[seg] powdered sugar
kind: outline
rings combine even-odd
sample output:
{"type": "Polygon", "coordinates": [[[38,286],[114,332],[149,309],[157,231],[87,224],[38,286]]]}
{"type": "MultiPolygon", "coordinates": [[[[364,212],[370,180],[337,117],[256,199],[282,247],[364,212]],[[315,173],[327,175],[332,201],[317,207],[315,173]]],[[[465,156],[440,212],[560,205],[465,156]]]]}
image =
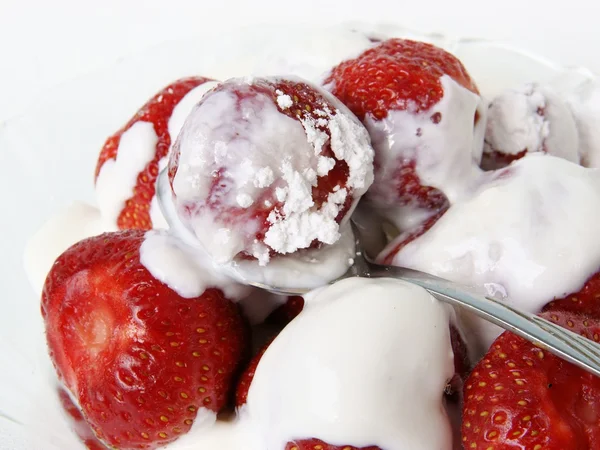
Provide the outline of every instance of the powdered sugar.
{"type": "Polygon", "coordinates": [[[545,152],[575,162],[579,161],[579,141],[576,125],[572,115],[565,101],[549,88],[531,83],[517,89],[508,90],[496,97],[490,104],[486,134],[484,152],[489,153],[497,152],[507,155],[517,155],[522,152],[545,152]]]}
{"type": "Polygon", "coordinates": [[[275,92],[278,94],[277,101],[278,106],[283,109],[286,109],[292,106],[293,104],[292,98],[288,95],[287,94],[283,94],[279,89],[275,92]]]}

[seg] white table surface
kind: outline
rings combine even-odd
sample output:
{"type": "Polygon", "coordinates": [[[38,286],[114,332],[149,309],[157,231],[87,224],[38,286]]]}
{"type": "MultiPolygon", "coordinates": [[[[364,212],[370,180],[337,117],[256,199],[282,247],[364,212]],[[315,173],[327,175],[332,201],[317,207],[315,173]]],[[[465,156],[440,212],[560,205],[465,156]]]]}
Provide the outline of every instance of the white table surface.
{"type": "Polygon", "coordinates": [[[110,65],[131,54],[168,40],[180,40],[206,30],[223,29],[259,22],[297,22],[336,23],[357,20],[372,22],[396,22],[420,31],[442,31],[451,35],[481,37],[505,41],[569,65],[584,65],[600,73],[600,55],[595,51],[600,42],[600,28],[598,24],[600,5],[593,0],[504,0],[491,2],[483,0],[361,0],[307,0],[290,2],[283,0],[244,1],[224,0],[104,0],[100,2],[65,0],[0,0],[0,123],[25,111],[27,107],[48,89],[79,75],[110,65]]]}

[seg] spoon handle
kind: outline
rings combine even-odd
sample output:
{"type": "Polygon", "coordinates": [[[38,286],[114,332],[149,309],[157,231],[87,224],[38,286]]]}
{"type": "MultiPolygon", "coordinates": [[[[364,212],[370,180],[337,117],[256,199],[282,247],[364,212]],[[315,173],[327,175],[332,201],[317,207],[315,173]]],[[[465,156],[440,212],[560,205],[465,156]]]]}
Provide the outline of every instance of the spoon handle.
{"type": "Polygon", "coordinates": [[[561,327],[533,314],[521,311],[494,299],[471,292],[467,288],[440,278],[421,272],[405,268],[370,264],[369,271],[369,277],[386,277],[397,278],[420,286],[426,289],[437,299],[446,303],[463,308],[484,319],[514,333],[595,375],[600,377],[600,345],[595,342],[561,327]]]}

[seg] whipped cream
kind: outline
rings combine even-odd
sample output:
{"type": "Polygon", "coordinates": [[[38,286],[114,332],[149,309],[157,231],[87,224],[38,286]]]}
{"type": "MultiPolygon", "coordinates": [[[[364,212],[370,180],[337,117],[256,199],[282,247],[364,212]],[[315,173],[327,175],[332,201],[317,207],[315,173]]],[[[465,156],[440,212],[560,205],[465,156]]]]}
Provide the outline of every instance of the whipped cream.
{"type": "Polygon", "coordinates": [[[26,246],[24,256],[24,267],[30,282],[37,295],[41,294],[46,277],[58,257],[71,246],[83,239],[101,234],[107,231],[115,231],[116,227],[102,218],[99,210],[91,205],[79,202],[74,203],[48,220],[29,240],[26,246]]]}
{"type": "Polygon", "coordinates": [[[451,77],[444,75],[440,80],[444,92],[441,100],[429,110],[418,113],[410,109],[389,111],[387,117],[381,120],[376,120],[368,115],[365,119],[365,124],[371,135],[373,146],[376,150],[376,163],[375,181],[368,194],[368,198],[379,211],[383,215],[401,229],[408,229],[427,218],[430,212],[421,210],[413,205],[398,208],[395,193],[397,169],[404,161],[415,161],[415,169],[422,185],[435,187],[443,192],[451,203],[459,199],[472,180],[478,176],[486,121],[486,103],[481,97],[455,82],[451,77]],[[480,119],[474,121],[476,113],[480,119]],[[436,120],[432,119],[436,113],[436,120]]]}
{"type": "Polygon", "coordinates": [[[355,240],[350,224],[344,224],[340,231],[341,235],[338,241],[331,245],[325,245],[315,249],[302,249],[291,255],[273,257],[266,266],[261,266],[257,261],[249,260],[239,260],[232,263],[229,270],[231,274],[242,282],[255,282],[284,289],[289,288],[300,288],[313,289],[327,284],[345,274],[354,261],[355,251],[355,240]]]}
{"type": "MultiPolygon", "coordinates": [[[[393,258],[393,264],[424,271],[469,286],[485,288],[488,294],[526,311],[537,312],[549,301],[575,291],[600,267],[600,239],[593,224],[600,222],[600,211],[594,206],[600,204],[600,173],[594,169],[587,169],[563,159],[543,154],[532,154],[499,171],[485,174],[471,196],[452,206],[428,231],[402,248],[393,258]]],[[[500,333],[500,328],[477,319],[471,325],[486,347],[500,333]]],[[[396,247],[397,241],[388,245],[388,253],[396,247]]],[[[385,258],[386,252],[379,257],[385,258]]]]}
{"type": "Polygon", "coordinates": [[[335,107],[333,112],[323,103],[323,108],[299,120],[292,119],[278,110],[278,104],[282,109],[292,108],[290,96],[278,91],[277,104],[269,94],[252,90],[254,78],[228,81],[238,93],[225,89],[214,91],[194,109],[184,125],[177,142],[178,156],[177,171],[172,183],[176,206],[182,221],[191,229],[207,251],[219,263],[227,263],[244,250],[264,265],[269,261],[271,250],[284,255],[308,247],[316,240],[325,244],[333,244],[340,238],[339,225],[336,219],[350,195],[353,199],[350,215],[360,195],[371,185],[373,151],[366,131],[357,119],[337,100],[314,86],[335,107]],[[321,175],[325,177],[336,161],[321,154],[328,141],[336,158],[346,163],[349,169],[348,179],[344,187],[333,190],[320,208],[313,208],[312,190],[321,175]],[[265,224],[255,211],[270,208],[277,203],[282,207],[271,211],[267,218],[267,228],[262,243],[255,237],[265,224]],[[219,202],[219,209],[234,210],[226,221],[217,216],[210,202],[219,202]],[[220,187],[214,188],[215,177],[219,177],[220,187]]]}
{"type": "Polygon", "coordinates": [[[96,196],[99,208],[106,221],[116,226],[120,214],[124,207],[127,200],[133,197],[138,176],[155,157],[156,147],[158,140],[153,123],[140,121],[135,123],[121,135],[117,152],[116,158],[105,161],[101,168],[96,181],[96,196]]]}
{"type": "Polygon", "coordinates": [[[140,248],[140,262],[154,277],[168,286],[182,297],[187,298],[194,298],[200,296],[206,289],[215,288],[222,290],[227,298],[233,300],[239,300],[249,294],[250,288],[234,281],[216,267],[202,249],[192,247],[166,231],[162,230],[152,230],[147,232],[140,248]]]}
{"type": "Polygon", "coordinates": [[[579,162],[579,138],[576,124],[572,114],[566,102],[555,92],[551,88],[530,83],[517,89],[511,89],[506,91],[494,98],[489,107],[484,152],[490,154],[495,152],[510,156],[516,156],[523,152],[546,152],[573,162],[579,162]]]}
{"type": "Polygon", "coordinates": [[[579,135],[579,151],[581,160],[581,164],[587,167],[600,167],[600,84],[597,80],[593,79],[580,84],[571,92],[569,92],[567,100],[574,117],[579,135]]]}
{"type": "MultiPolygon", "coordinates": [[[[201,100],[206,93],[218,85],[219,83],[215,81],[208,81],[191,90],[184,96],[174,108],[171,116],[168,122],[168,130],[171,141],[171,147],[172,147],[186,120],[192,110],[201,100]]],[[[164,167],[167,165],[165,160],[164,167]]]]}
{"type": "Polygon", "coordinates": [[[398,280],[351,278],[317,291],[307,297],[305,308],[276,338],[262,357],[249,390],[247,403],[240,412],[240,420],[250,421],[262,442],[261,449],[282,450],[289,441],[315,437],[333,445],[349,445],[359,447],[374,445],[387,450],[450,450],[452,446],[452,432],[443,401],[444,386],[454,373],[453,356],[449,333],[450,309],[436,300],[423,289],[398,280]]]}

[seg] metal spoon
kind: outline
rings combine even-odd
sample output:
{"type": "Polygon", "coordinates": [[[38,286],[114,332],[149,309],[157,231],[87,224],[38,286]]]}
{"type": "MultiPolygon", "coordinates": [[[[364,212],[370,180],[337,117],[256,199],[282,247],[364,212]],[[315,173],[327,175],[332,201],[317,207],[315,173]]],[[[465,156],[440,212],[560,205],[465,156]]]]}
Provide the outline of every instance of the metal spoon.
{"type": "MultiPolygon", "coordinates": [[[[352,223],[355,239],[356,254],[353,264],[343,276],[330,282],[332,283],[351,277],[382,278],[396,278],[419,286],[425,289],[438,300],[464,309],[485,320],[512,332],[565,360],[570,362],[595,375],[600,377],[600,344],[576,334],[533,314],[519,310],[496,300],[473,292],[467,287],[423,272],[406,268],[376,264],[365,254],[361,242],[359,228],[352,223]]],[[[171,228],[192,234],[178,220],[173,207],[166,170],[159,175],[157,192],[162,211],[171,228]]],[[[287,295],[305,295],[311,289],[296,289],[280,287],[246,280],[247,284],[278,294],[287,295]]]]}

